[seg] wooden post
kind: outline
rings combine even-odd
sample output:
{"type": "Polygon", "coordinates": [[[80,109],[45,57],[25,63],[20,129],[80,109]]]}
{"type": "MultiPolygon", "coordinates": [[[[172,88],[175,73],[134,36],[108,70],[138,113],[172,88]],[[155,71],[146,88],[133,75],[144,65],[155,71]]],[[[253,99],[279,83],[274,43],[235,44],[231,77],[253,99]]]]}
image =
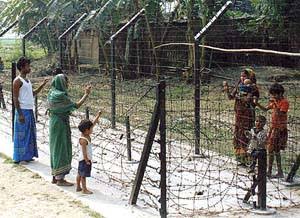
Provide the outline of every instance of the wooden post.
{"type": "MultiPolygon", "coordinates": [[[[158,126],[158,124],[160,116],[160,104],[158,100],[155,105],[151,120],[151,123],[148,130],[144,145],[139,165],[137,171],[131,194],[130,197],[129,202],[131,205],[135,205],[137,201],[138,196],[142,182],[146,168],[152,146],[158,126]]],[[[157,92],[157,97],[158,95],[158,90],[157,92]]]]}

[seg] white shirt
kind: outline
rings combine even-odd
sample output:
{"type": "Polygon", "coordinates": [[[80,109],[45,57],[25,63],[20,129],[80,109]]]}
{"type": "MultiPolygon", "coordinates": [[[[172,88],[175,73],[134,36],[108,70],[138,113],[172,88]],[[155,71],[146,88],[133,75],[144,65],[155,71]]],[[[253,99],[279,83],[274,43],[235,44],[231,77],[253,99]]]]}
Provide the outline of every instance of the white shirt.
{"type": "Polygon", "coordinates": [[[264,129],[263,129],[257,133],[256,134],[255,128],[252,128],[250,132],[251,136],[250,144],[249,148],[252,149],[266,148],[267,138],[267,131],[264,129]]]}
{"type": "Polygon", "coordinates": [[[34,99],[33,94],[32,85],[29,79],[28,82],[25,80],[20,76],[16,77],[22,82],[22,85],[19,90],[19,96],[18,98],[21,110],[22,109],[28,109],[33,110],[34,108],[34,99]]]}
{"type": "MultiPolygon", "coordinates": [[[[88,139],[84,137],[80,137],[79,140],[82,139],[86,140],[88,142],[87,149],[87,156],[89,160],[92,160],[92,144],[88,139]]],[[[79,161],[84,160],[82,149],[81,150],[79,157],[79,161]]],[[[82,146],[78,140],[78,146],[82,147],[80,146],[82,146]]]]}

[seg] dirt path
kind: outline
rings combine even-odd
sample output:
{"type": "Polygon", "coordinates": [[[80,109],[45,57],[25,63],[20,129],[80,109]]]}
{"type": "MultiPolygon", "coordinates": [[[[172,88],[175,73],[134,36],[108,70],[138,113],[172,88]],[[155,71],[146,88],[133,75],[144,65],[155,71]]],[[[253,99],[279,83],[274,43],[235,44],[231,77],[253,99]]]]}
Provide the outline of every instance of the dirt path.
{"type": "Polygon", "coordinates": [[[0,218],[61,218],[98,218],[103,217],[84,206],[78,201],[69,196],[57,187],[47,182],[38,175],[21,166],[13,164],[9,159],[0,158],[0,218]]]}

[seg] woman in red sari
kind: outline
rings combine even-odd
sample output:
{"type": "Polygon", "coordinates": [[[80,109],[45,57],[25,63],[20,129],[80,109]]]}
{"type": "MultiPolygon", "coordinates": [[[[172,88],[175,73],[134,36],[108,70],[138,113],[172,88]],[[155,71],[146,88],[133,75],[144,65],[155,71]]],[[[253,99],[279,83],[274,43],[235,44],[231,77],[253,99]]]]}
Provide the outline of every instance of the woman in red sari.
{"type": "Polygon", "coordinates": [[[230,93],[230,91],[227,82],[224,82],[224,90],[227,94],[230,100],[235,100],[234,110],[235,114],[234,136],[233,141],[236,158],[240,162],[239,165],[245,165],[247,156],[247,149],[250,139],[246,137],[245,132],[249,131],[253,128],[255,121],[255,105],[252,100],[259,97],[259,93],[256,84],[256,80],[254,72],[250,69],[245,69],[241,74],[240,79],[238,83],[230,93]],[[250,79],[252,83],[251,90],[247,89],[247,93],[244,93],[245,84],[244,83],[245,79],[250,79]]]}

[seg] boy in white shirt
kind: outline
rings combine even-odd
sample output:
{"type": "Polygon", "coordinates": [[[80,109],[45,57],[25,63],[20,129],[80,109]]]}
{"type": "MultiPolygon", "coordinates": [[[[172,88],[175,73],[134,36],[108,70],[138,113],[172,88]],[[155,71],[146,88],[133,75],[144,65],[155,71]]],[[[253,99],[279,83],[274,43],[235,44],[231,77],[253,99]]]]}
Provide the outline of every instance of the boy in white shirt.
{"type": "Polygon", "coordinates": [[[250,142],[249,149],[247,150],[251,151],[250,156],[252,160],[252,164],[250,165],[250,169],[249,173],[255,172],[254,171],[256,165],[257,153],[259,149],[266,149],[267,139],[267,132],[264,128],[264,127],[266,123],[266,119],[264,116],[260,115],[261,116],[257,116],[255,122],[255,127],[245,133],[248,138],[250,138],[250,142]]]}

